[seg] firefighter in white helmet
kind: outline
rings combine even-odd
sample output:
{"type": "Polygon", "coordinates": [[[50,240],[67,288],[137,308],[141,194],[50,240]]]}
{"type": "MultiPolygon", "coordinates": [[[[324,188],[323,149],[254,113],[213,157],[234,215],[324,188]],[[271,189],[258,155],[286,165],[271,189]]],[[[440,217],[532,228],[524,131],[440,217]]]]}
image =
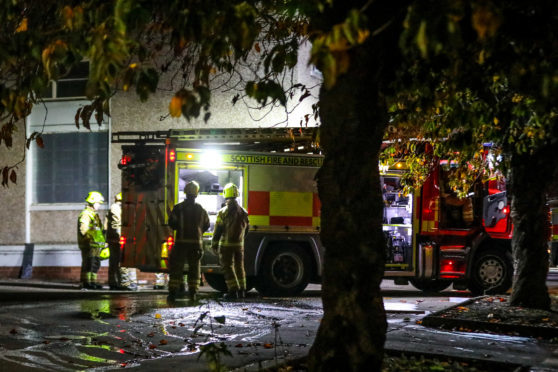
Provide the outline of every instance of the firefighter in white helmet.
{"type": "Polygon", "coordinates": [[[244,268],[244,240],[245,234],[249,227],[248,214],[238,203],[236,199],[239,195],[238,187],[234,183],[229,183],[224,188],[223,195],[226,200],[226,204],[218,213],[212,243],[212,248],[216,253],[220,253],[221,264],[223,269],[228,292],[224,297],[228,299],[244,298],[246,290],[246,276],[244,268]]]}
{"type": "Polygon", "coordinates": [[[173,301],[181,294],[180,291],[183,281],[184,263],[188,263],[187,283],[190,300],[194,301],[199,287],[200,277],[200,262],[203,252],[203,233],[209,229],[210,223],[207,211],[199,204],[195,202],[200,187],[194,180],[186,184],[184,188],[186,199],[182,202],[175,205],[169,217],[169,226],[176,231],[175,244],[169,255],[169,280],[168,287],[169,293],[168,300],[173,301]]]}
{"type": "Polygon", "coordinates": [[[82,263],[80,277],[81,287],[87,289],[101,289],[102,287],[97,281],[97,273],[100,267],[100,250],[105,247],[106,242],[102,231],[103,227],[100,217],[96,212],[104,201],[102,194],[97,191],[91,191],[85,199],[86,205],[78,217],[77,232],[78,245],[80,249],[82,257],[82,263]]]}
{"type": "Polygon", "coordinates": [[[105,220],[106,239],[109,247],[110,253],[109,257],[108,278],[109,288],[112,290],[132,290],[131,285],[123,285],[123,276],[127,278],[127,269],[120,266],[121,256],[121,249],[120,245],[121,227],[122,203],[122,194],[120,191],[115,197],[115,201],[111,206],[105,220]]]}

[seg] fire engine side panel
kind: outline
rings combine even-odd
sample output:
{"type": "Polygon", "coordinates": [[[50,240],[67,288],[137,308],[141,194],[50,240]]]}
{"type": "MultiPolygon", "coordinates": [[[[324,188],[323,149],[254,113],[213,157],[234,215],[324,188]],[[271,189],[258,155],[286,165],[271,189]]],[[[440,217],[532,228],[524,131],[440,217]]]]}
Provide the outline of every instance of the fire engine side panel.
{"type": "Polygon", "coordinates": [[[271,166],[265,165],[250,165],[248,172],[248,210],[251,226],[259,230],[271,229],[275,230],[279,229],[291,232],[300,231],[318,231],[320,215],[320,208],[316,185],[314,178],[318,168],[309,167],[271,166]]]}
{"type": "Polygon", "coordinates": [[[386,239],[385,256],[386,261],[384,275],[386,278],[409,277],[415,275],[416,261],[416,234],[418,223],[416,216],[416,210],[419,205],[415,196],[411,194],[403,194],[400,182],[401,177],[404,173],[400,169],[394,170],[380,169],[381,175],[381,184],[384,203],[383,221],[383,231],[386,239]]]}
{"type": "Polygon", "coordinates": [[[128,267],[135,267],[145,271],[161,271],[161,247],[170,233],[166,224],[164,174],[164,148],[160,146],[140,146],[123,146],[123,154],[129,158],[122,168],[122,184],[123,200],[122,223],[122,236],[126,239],[123,249],[122,265],[128,267]]]}
{"type": "Polygon", "coordinates": [[[126,198],[124,202],[122,221],[122,235],[127,237],[127,240],[124,251],[123,266],[128,267],[137,267],[147,271],[158,271],[160,266],[161,250],[161,246],[165,239],[169,234],[168,229],[164,225],[164,188],[150,191],[136,191],[132,186],[126,194],[126,198]],[[131,241],[128,237],[132,237],[131,241]]]}
{"type": "Polygon", "coordinates": [[[319,238],[320,212],[320,206],[315,178],[318,167],[251,165],[248,168],[248,200],[247,207],[251,226],[245,245],[245,264],[248,275],[258,275],[259,267],[267,249],[273,246],[284,244],[296,245],[300,249],[305,249],[313,260],[316,276],[321,276],[322,247],[319,238]]]}

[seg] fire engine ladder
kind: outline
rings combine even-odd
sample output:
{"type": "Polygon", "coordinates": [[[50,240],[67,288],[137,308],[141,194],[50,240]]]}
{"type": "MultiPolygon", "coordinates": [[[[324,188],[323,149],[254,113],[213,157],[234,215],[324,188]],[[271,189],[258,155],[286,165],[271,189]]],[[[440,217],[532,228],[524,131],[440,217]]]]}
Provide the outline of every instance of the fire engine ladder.
{"type": "Polygon", "coordinates": [[[215,128],[213,129],[172,129],[168,131],[138,132],[113,132],[112,137],[112,143],[145,143],[162,142],[168,140],[179,143],[187,142],[189,146],[197,147],[202,146],[216,146],[229,149],[305,153],[319,153],[318,138],[318,128],[215,128]]]}
{"type": "Polygon", "coordinates": [[[168,131],[125,131],[121,132],[113,132],[111,136],[111,143],[132,143],[139,144],[160,142],[164,143],[164,142],[168,136],[168,131]]]}

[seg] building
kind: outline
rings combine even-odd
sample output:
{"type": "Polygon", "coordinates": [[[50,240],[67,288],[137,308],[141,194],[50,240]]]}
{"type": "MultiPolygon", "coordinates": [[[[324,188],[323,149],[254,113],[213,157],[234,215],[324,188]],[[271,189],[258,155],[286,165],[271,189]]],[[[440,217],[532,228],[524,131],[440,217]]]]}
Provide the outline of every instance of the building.
{"type": "MultiPolygon", "coordinates": [[[[92,122],[91,130],[76,127],[74,118],[78,109],[89,103],[83,95],[88,69],[87,61],[63,79],[52,84],[52,90],[44,94],[44,104],[35,105],[25,124],[27,134],[41,132],[45,148],[39,148],[35,142],[24,152],[26,133],[16,133],[12,149],[0,145],[0,159],[7,165],[17,164],[18,182],[0,191],[0,278],[30,277],[32,264],[32,279],[79,281],[81,257],[76,240],[77,218],[84,205],[84,199],[89,191],[98,189],[105,197],[106,203],[101,211],[101,218],[120,189],[120,171],[117,167],[120,157],[120,144],[110,144],[111,132],[167,130],[171,128],[246,128],[278,126],[298,127],[306,114],[312,114],[311,105],[315,103],[321,79],[318,73],[306,64],[309,46],[301,50],[299,63],[293,76],[300,83],[312,88],[313,95],[300,103],[296,95],[289,106],[290,114],[280,107],[262,111],[251,109],[239,102],[232,104],[232,99],[236,92],[220,90],[213,92],[211,116],[206,124],[202,118],[188,122],[184,118],[176,119],[168,116],[168,105],[172,97],[172,89],[162,90],[145,102],[141,102],[134,92],[118,92],[111,100],[111,116],[105,117],[102,126],[92,122]]],[[[106,280],[106,261],[100,271],[100,281],[106,280]]],[[[311,119],[308,126],[317,125],[311,119]]]]}

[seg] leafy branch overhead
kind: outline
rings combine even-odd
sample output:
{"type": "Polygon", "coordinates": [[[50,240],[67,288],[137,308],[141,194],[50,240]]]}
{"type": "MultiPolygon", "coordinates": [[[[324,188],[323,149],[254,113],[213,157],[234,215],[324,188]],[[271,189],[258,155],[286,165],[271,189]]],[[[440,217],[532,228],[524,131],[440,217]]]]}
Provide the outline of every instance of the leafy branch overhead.
{"type": "Polygon", "coordinates": [[[511,154],[533,156],[548,147],[558,144],[557,106],[555,97],[558,93],[558,56],[554,48],[557,37],[556,6],[539,2],[528,5],[487,1],[462,2],[440,1],[434,8],[428,3],[415,2],[409,9],[400,43],[406,59],[406,66],[402,68],[393,84],[393,93],[388,104],[392,121],[384,139],[391,141],[390,152],[383,155],[386,160],[394,154],[406,154],[418,171],[414,181],[420,181],[424,168],[431,166],[432,156],[449,159],[460,169],[461,177],[452,181],[454,187],[464,193],[481,172],[483,177],[493,176],[495,169],[481,170],[496,166],[505,174],[510,167],[511,154]],[[428,142],[432,147],[432,151],[417,153],[411,147],[416,142],[428,142]],[[486,158],[484,151],[489,144],[493,157],[486,158]],[[522,24],[522,29],[530,32],[519,32],[516,24],[522,24]],[[499,158],[500,162],[488,161],[499,158]]]}
{"type": "MultiPolygon", "coordinates": [[[[174,94],[169,103],[169,116],[191,119],[202,115],[206,122],[210,117],[211,90],[223,80],[230,80],[227,89],[237,89],[240,96],[254,99],[260,105],[277,104],[285,106],[292,96],[286,75],[297,63],[299,45],[306,39],[307,21],[296,9],[296,2],[222,1],[203,2],[193,1],[170,1],[163,7],[156,1],[117,0],[113,2],[89,0],[78,3],[34,2],[32,7],[25,1],[4,3],[0,7],[0,16],[5,21],[0,27],[0,68],[2,75],[0,82],[0,117],[2,121],[0,144],[11,147],[16,130],[23,127],[23,119],[29,115],[34,105],[42,101],[42,95],[52,82],[65,77],[84,60],[89,61],[89,77],[84,94],[93,102],[81,108],[75,115],[75,125],[90,130],[92,121],[100,125],[109,114],[109,99],[119,91],[134,91],[142,102],[159,89],[171,90],[174,94]],[[251,77],[245,80],[240,71],[250,71],[251,77]]],[[[42,141],[40,135],[35,135],[32,140],[42,141]]],[[[28,136],[26,146],[31,142],[28,136]]]]}

